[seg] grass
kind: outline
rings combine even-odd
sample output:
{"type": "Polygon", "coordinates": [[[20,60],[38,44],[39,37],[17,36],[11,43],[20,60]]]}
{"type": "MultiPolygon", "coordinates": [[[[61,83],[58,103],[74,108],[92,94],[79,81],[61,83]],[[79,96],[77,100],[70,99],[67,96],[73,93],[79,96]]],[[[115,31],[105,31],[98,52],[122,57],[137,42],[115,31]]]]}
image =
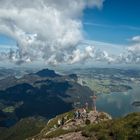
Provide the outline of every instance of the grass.
{"type": "MultiPolygon", "coordinates": [[[[80,125],[76,128],[71,129],[67,130],[63,130],[62,128],[58,128],[53,130],[49,132],[54,125],[57,124],[57,120],[62,117],[64,117],[67,115],[70,119],[73,115],[73,111],[66,113],[58,116],[50,121],[46,127],[37,135],[34,137],[38,139],[49,138],[59,137],[61,135],[67,134],[73,132],[82,132],[82,135],[86,137],[91,140],[130,140],[139,140],[140,136],[140,112],[136,113],[132,113],[128,115],[125,117],[112,120],[103,121],[98,123],[99,124],[93,124],[87,123],[89,124],[84,127],[80,126],[80,125]]],[[[101,118],[105,116],[103,115],[101,115],[101,118]]]]}
{"type": "Polygon", "coordinates": [[[0,139],[3,140],[24,140],[29,137],[36,135],[38,133],[45,127],[46,121],[42,119],[38,118],[35,118],[31,117],[33,118],[28,118],[20,120],[17,124],[11,127],[4,130],[0,135],[0,139]]]}
{"type": "Polygon", "coordinates": [[[89,87],[89,88],[97,93],[103,93],[118,92],[124,92],[130,89],[132,88],[126,85],[122,85],[124,84],[120,85],[119,86],[117,82],[112,84],[111,80],[107,79],[93,79],[85,77],[84,78],[80,78],[84,81],[85,81],[86,84],[85,85],[89,87]]]}
{"type": "Polygon", "coordinates": [[[4,108],[2,111],[6,113],[13,113],[15,111],[15,107],[14,106],[11,106],[4,108]]]}
{"type": "MultiPolygon", "coordinates": [[[[43,129],[42,130],[39,135],[36,136],[37,137],[40,135],[43,135],[49,131],[53,128],[54,128],[55,124],[57,127],[58,121],[59,118],[60,120],[63,116],[65,118],[67,115],[67,120],[64,121],[66,121],[73,118],[73,111],[72,111],[65,113],[57,116],[49,121],[46,127],[43,129]]],[[[58,128],[58,134],[61,130],[62,129],[59,130],[58,128]]],[[[66,131],[64,131],[64,132],[68,132],[66,131]]],[[[63,134],[63,130],[62,132],[63,134]]]]}
{"type": "Polygon", "coordinates": [[[105,122],[101,122],[100,124],[93,124],[86,126],[84,130],[82,131],[82,135],[87,137],[94,138],[96,136],[97,139],[100,140],[110,140],[114,139],[119,140],[139,140],[140,136],[140,113],[133,113],[131,114],[126,116],[126,117],[114,120],[110,120],[105,122]]]}
{"type": "Polygon", "coordinates": [[[53,131],[46,136],[46,138],[52,138],[57,137],[61,135],[67,134],[68,133],[76,131],[74,130],[64,130],[60,128],[58,129],[54,131],[53,131]]]}

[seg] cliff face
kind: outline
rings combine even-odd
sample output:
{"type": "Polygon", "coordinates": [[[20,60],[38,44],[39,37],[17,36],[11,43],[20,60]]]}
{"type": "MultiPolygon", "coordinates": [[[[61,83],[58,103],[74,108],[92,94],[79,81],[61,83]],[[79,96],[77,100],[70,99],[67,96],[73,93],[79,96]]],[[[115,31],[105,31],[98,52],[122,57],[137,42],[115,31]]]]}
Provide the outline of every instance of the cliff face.
{"type": "Polygon", "coordinates": [[[31,138],[28,138],[28,140],[92,140],[139,140],[140,136],[140,113],[133,113],[126,116],[125,117],[113,120],[111,118],[109,115],[103,112],[95,112],[92,111],[88,112],[89,117],[82,119],[84,118],[77,119],[73,119],[71,115],[72,115],[73,112],[66,113],[55,118],[49,121],[46,127],[37,135],[31,138]],[[66,122],[62,126],[58,127],[55,125],[57,125],[57,121],[63,117],[67,118],[66,122]]]}

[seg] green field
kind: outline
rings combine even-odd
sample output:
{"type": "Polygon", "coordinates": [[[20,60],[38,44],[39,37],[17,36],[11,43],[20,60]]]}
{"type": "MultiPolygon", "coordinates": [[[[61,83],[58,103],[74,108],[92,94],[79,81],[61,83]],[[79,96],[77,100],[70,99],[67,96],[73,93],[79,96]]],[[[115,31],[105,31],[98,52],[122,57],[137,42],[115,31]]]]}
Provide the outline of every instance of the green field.
{"type": "Polygon", "coordinates": [[[124,84],[113,81],[112,83],[112,80],[108,79],[99,79],[84,77],[80,78],[82,77],[79,78],[79,82],[80,84],[82,80],[82,84],[85,86],[87,86],[91,89],[96,93],[104,93],[119,92],[125,92],[129,90],[130,88],[131,90],[131,87],[124,84]]]}

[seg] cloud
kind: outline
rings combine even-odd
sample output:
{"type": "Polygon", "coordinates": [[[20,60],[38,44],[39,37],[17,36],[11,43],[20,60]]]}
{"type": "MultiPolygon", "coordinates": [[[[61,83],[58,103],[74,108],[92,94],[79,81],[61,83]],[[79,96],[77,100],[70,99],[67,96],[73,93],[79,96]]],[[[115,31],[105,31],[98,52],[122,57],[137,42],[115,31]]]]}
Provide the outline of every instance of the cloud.
{"type": "Polygon", "coordinates": [[[109,63],[118,64],[140,64],[140,47],[139,36],[134,36],[136,37],[132,37],[132,44],[130,45],[117,45],[108,43],[93,41],[85,41],[85,43],[90,45],[94,45],[94,56],[92,60],[94,61],[105,62],[111,64],[109,63]]]}
{"type": "Polygon", "coordinates": [[[134,36],[134,38],[133,36],[131,40],[135,42],[140,42],[140,36],[134,36]]]}
{"type": "Polygon", "coordinates": [[[129,47],[128,48],[128,53],[129,51],[127,58],[128,62],[131,63],[140,64],[140,42],[138,43],[137,43],[129,47]]]}
{"type": "Polygon", "coordinates": [[[92,46],[87,46],[83,52],[82,53],[80,49],[75,49],[77,50],[73,51],[73,53],[69,59],[68,62],[71,64],[78,62],[84,62],[90,58],[93,58],[94,56],[94,47],[92,46]]]}
{"type": "Polygon", "coordinates": [[[84,51],[86,52],[82,52],[76,48],[80,41],[84,39],[83,34],[83,24],[81,19],[83,12],[86,7],[93,7],[102,8],[104,0],[45,0],[31,0],[33,1],[25,0],[0,0],[0,33],[7,35],[16,40],[18,49],[15,51],[10,51],[8,58],[12,61],[18,64],[25,62],[30,62],[38,60],[43,61],[50,64],[68,63],[73,63],[86,59],[91,58],[91,53],[88,51],[92,51],[88,46],[84,51]]]}
{"type": "Polygon", "coordinates": [[[110,63],[114,63],[116,60],[113,56],[113,54],[111,57],[111,54],[110,56],[108,52],[104,50],[102,51],[97,50],[95,57],[96,62],[97,61],[110,63]]]}
{"type": "Polygon", "coordinates": [[[140,36],[136,36],[132,37],[131,39],[128,39],[132,41],[132,44],[128,46],[127,46],[126,50],[122,53],[121,53],[117,59],[119,63],[135,64],[140,64],[140,36]]]}
{"type": "MultiPolygon", "coordinates": [[[[31,0],[33,1],[25,0],[0,0],[0,33],[7,35],[14,39],[17,43],[17,47],[8,51],[4,49],[0,51],[0,61],[7,60],[16,64],[29,63],[35,61],[39,61],[44,62],[47,64],[55,65],[63,63],[71,64],[80,62],[81,63],[87,62],[89,60],[93,61],[98,61],[110,63],[131,63],[140,64],[140,35],[131,38],[132,44],[128,46],[116,45],[107,43],[99,42],[86,42],[83,33],[83,26],[82,17],[84,9],[94,7],[98,8],[102,8],[104,0],[31,0]]],[[[111,26],[105,25],[92,23],[84,23],[90,25],[108,28],[111,26]]],[[[117,28],[123,28],[121,25],[117,28]]]]}

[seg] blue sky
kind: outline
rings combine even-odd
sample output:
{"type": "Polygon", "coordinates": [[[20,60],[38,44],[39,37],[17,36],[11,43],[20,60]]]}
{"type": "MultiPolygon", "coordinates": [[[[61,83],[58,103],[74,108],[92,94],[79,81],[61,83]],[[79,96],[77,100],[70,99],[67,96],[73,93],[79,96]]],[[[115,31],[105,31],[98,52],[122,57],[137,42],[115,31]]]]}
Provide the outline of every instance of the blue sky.
{"type": "MultiPolygon", "coordinates": [[[[106,0],[104,3],[103,8],[99,10],[100,9],[94,8],[88,8],[84,10],[83,21],[83,25],[86,38],[90,40],[94,40],[98,41],[111,43],[118,44],[123,44],[128,43],[128,39],[134,36],[136,36],[140,34],[140,14],[139,16],[140,10],[140,0],[106,0]]],[[[0,44],[8,45],[9,44],[13,45],[16,44],[14,40],[13,40],[9,37],[2,34],[0,34],[0,44]]]]}
{"type": "Polygon", "coordinates": [[[84,25],[84,29],[87,33],[88,38],[92,40],[94,40],[106,42],[115,43],[119,44],[128,43],[128,39],[134,36],[136,36],[140,34],[140,0],[106,0],[102,9],[101,10],[95,9],[87,9],[85,10],[83,19],[84,25]]]}
{"type": "MultiPolygon", "coordinates": [[[[84,10],[83,20],[83,24],[84,30],[86,33],[86,38],[92,40],[117,44],[123,44],[128,43],[128,40],[126,39],[129,39],[140,34],[140,15],[139,17],[140,9],[140,0],[106,0],[102,9],[92,8],[88,8],[84,10]]],[[[13,40],[9,37],[2,34],[0,34],[0,44],[8,45],[11,44],[15,44],[15,41],[13,40]]]]}
{"type": "Polygon", "coordinates": [[[0,1],[0,59],[3,60],[7,59],[15,63],[21,64],[25,62],[30,63],[34,61],[43,61],[47,64],[54,65],[64,63],[70,64],[89,61],[93,63],[96,61],[106,61],[106,63],[123,63],[140,64],[140,7],[140,0],[66,0],[59,0],[61,1],[55,0],[52,1],[48,0],[34,0],[34,2],[26,0],[22,1],[16,0],[6,0],[4,1],[0,1]],[[13,51],[9,52],[10,48],[14,50],[18,48],[18,50],[14,52],[13,51]],[[7,52],[10,54],[1,53],[2,52],[7,52]]]}
{"type": "Polygon", "coordinates": [[[15,41],[11,38],[3,34],[0,34],[0,44],[3,45],[15,45],[15,41]]]}

